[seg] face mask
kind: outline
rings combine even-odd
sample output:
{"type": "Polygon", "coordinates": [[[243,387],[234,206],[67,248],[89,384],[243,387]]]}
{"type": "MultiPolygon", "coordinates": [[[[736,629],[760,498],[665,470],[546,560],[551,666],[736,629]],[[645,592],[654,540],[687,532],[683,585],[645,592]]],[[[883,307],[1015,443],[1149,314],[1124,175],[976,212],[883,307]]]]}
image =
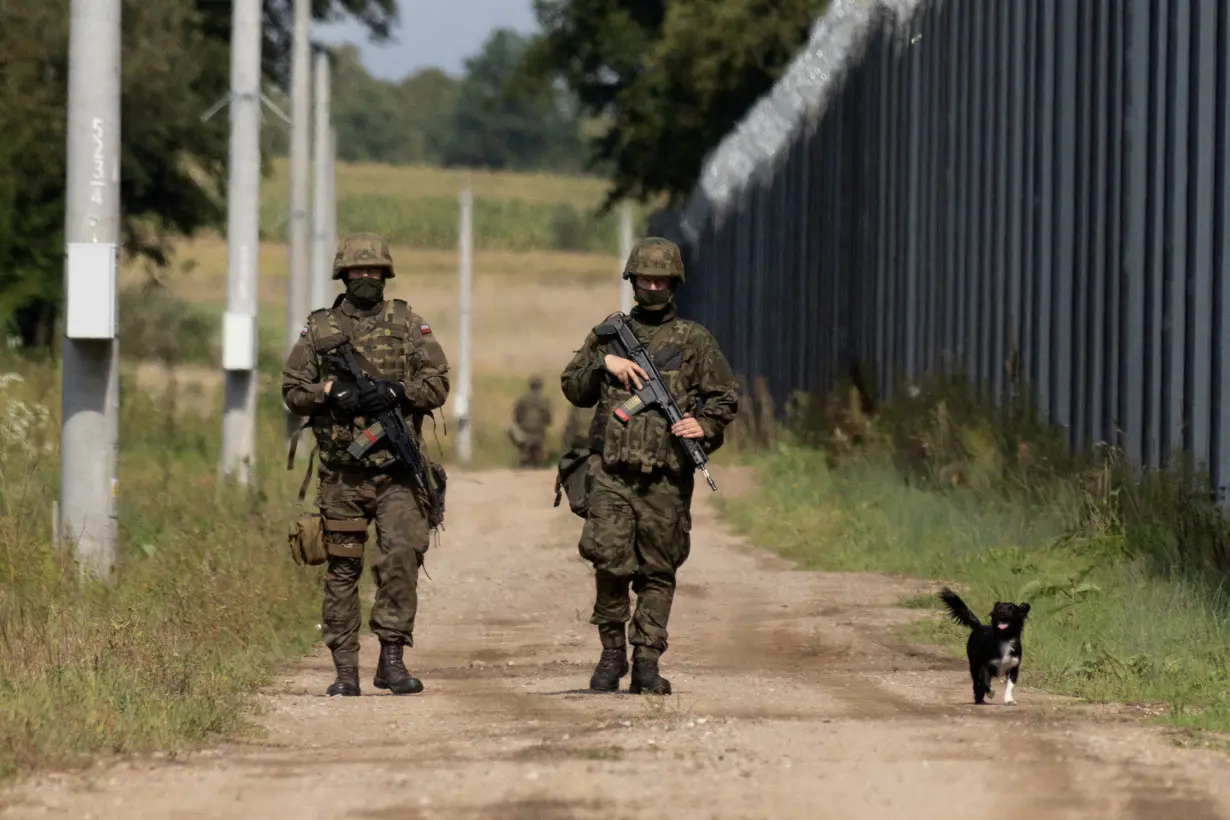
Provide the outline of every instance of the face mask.
{"type": "Polygon", "coordinates": [[[347,296],[359,307],[369,307],[383,300],[384,280],[377,278],[358,278],[347,281],[346,286],[347,296]]]}
{"type": "Polygon", "coordinates": [[[673,297],[673,289],[669,288],[658,290],[649,290],[638,287],[634,288],[634,296],[636,303],[644,307],[658,307],[663,306],[669,303],[673,297]]]}

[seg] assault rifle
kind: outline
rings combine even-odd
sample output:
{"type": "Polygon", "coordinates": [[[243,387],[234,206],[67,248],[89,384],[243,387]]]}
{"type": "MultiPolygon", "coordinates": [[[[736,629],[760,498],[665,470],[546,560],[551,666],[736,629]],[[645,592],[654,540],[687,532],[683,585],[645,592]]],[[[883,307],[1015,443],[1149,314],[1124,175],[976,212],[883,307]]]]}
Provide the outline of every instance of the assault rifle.
{"type": "MultiPolygon", "coordinates": [[[[651,355],[627,326],[623,313],[615,313],[593,330],[601,344],[614,343],[622,352],[624,357],[638,365],[649,377],[632,397],[613,409],[612,414],[622,424],[627,424],[632,417],[652,407],[658,407],[667,415],[668,423],[672,426],[683,418],[683,414],[668,389],[651,355]]],[[[707,470],[708,457],[697,439],[677,438],[695,467],[702,472],[712,491],[717,491],[717,486],[707,470]]]]}
{"type": "MultiPolygon", "coordinates": [[[[396,459],[409,469],[415,483],[430,507],[436,503],[428,478],[427,469],[414,437],[410,432],[398,408],[394,405],[376,416],[375,421],[360,433],[346,450],[349,456],[359,459],[383,438],[387,438],[396,459]]],[[[350,374],[360,395],[370,393],[374,388],[374,380],[359,366],[356,353],[348,336],[343,335],[340,341],[320,350],[319,354],[333,372],[350,374]]]]}

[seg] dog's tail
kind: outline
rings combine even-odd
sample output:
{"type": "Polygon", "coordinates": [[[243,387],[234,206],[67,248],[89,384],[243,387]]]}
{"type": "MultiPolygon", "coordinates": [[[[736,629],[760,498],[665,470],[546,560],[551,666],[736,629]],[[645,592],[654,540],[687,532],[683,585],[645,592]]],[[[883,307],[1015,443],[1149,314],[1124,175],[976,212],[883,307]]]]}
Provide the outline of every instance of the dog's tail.
{"type": "Polygon", "coordinates": [[[979,629],[983,625],[958,595],[946,586],[938,593],[938,597],[943,601],[948,610],[949,617],[955,622],[972,630],[979,629]]]}

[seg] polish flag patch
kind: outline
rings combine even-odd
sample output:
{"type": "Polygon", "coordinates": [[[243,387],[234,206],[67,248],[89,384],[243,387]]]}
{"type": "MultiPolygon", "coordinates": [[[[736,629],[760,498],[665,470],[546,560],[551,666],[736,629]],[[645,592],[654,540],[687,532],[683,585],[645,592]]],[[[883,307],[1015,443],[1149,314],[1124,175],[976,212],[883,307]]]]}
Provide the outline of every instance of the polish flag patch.
{"type": "Polygon", "coordinates": [[[420,330],[423,335],[427,335],[432,333],[429,324],[424,323],[420,325],[420,330]]]}

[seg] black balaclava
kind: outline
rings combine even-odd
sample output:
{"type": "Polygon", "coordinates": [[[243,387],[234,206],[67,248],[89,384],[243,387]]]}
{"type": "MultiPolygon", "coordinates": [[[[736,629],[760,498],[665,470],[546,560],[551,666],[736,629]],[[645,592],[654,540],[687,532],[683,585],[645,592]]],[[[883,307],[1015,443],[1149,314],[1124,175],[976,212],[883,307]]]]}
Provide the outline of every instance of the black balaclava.
{"type": "Polygon", "coordinates": [[[361,309],[369,309],[380,303],[384,297],[385,279],[383,275],[379,278],[361,277],[346,280],[346,293],[349,300],[361,309]]]}
{"type": "Polygon", "coordinates": [[[636,303],[642,307],[651,308],[667,305],[675,296],[675,280],[669,280],[667,288],[659,290],[648,290],[634,285],[634,298],[636,303]]]}

